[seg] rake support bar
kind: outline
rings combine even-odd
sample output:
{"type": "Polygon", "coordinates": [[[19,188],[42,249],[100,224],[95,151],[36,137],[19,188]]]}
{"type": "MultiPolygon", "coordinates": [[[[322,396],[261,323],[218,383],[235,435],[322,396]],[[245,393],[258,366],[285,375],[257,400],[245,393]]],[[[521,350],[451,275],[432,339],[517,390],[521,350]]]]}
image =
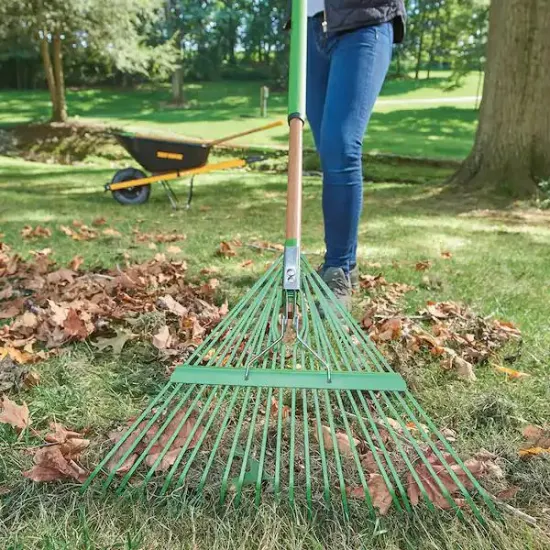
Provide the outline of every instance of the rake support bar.
{"type": "Polygon", "coordinates": [[[211,367],[193,367],[184,365],[176,369],[172,376],[171,381],[177,383],[250,387],[260,387],[339,390],[406,391],[406,382],[398,373],[350,372],[332,372],[330,383],[326,372],[321,371],[254,369],[250,369],[248,378],[245,377],[246,369],[211,367]]]}

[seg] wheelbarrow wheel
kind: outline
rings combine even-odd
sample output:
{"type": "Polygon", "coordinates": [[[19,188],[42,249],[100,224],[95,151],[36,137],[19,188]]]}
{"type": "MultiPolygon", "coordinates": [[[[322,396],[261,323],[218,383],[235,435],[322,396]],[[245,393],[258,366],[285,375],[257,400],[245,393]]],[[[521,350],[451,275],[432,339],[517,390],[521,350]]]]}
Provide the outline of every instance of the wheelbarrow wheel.
{"type": "MultiPolygon", "coordinates": [[[[150,183],[146,185],[143,185],[116,190],[112,191],[113,198],[122,205],[135,205],[142,204],[148,201],[151,191],[150,183]]],[[[117,183],[135,180],[145,178],[146,176],[142,171],[132,168],[126,168],[117,171],[113,177],[110,183],[117,183]]]]}

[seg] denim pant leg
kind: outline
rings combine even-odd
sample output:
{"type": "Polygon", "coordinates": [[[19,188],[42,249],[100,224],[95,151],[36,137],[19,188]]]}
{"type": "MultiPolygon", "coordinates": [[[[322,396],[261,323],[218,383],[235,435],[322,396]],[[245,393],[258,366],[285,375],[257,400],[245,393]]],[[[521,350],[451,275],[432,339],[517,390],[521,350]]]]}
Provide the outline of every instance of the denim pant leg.
{"type": "Polygon", "coordinates": [[[329,57],[324,48],[326,37],[322,30],[320,18],[308,18],[307,39],[307,62],[306,111],[308,122],[312,132],[317,150],[319,150],[321,127],[326,95],[329,71],[329,57]]]}
{"type": "Polygon", "coordinates": [[[363,188],[362,175],[362,147],[363,137],[375,103],[384,81],[391,59],[393,36],[393,29],[391,23],[367,27],[343,34],[330,41],[330,68],[318,147],[323,171],[323,207],[326,250],[325,267],[342,267],[347,274],[355,261],[359,220],[362,207],[363,188]]]}

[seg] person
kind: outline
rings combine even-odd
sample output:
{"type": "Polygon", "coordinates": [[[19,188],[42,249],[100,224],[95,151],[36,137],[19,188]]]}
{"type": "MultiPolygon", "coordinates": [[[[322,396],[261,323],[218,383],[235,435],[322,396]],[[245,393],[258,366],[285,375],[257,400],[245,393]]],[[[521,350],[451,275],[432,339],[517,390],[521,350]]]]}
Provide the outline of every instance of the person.
{"type": "Polygon", "coordinates": [[[326,251],[319,273],[344,308],[351,309],[352,288],[358,286],[357,253],[358,230],[363,197],[362,154],[363,138],[376,100],[380,92],[391,61],[393,45],[404,39],[406,14],[403,0],[308,0],[307,87],[306,113],[321,163],[323,178],[322,203],[326,251]]]}

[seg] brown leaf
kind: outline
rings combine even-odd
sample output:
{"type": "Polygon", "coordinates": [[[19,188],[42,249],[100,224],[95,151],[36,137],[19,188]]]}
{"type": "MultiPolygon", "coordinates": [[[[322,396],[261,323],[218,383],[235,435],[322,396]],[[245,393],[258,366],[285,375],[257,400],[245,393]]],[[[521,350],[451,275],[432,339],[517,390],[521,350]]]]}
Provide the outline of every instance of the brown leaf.
{"type": "Polygon", "coordinates": [[[247,268],[253,266],[253,261],[249,259],[250,260],[245,260],[241,265],[242,268],[247,268]]]}
{"type": "Polygon", "coordinates": [[[55,324],[62,327],[64,323],[67,318],[69,312],[68,308],[60,306],[51,300],[48,300],[48,303],[53,314],[50,318],[55,324]]]}
{"type": "Polygon", "coordinates": [[[122,236],[120,232],[112,228],[106,228],[102,230],[102,234],[105,236],[112,237],[120,237],[122,236]]]}
{"type": "Polygon", "coordinates": [[[495,494],[495,497],[500,500],[510,500],[514,498],[520,490],[521,489],[517,486],[513,485],[495,494]]]}
{"type": "Polygon", "coordinates": [[[111,347],[113,351],[113,354],[117,356],[120,355],[125,344],[130,340],[137,336],[130,332],[123,329],[116,329],[116,336],[109,338],[99,337],[96,342],[91,344],[99,350],[99,351],[103,351],[108,348],[111,347]]]}
{"type": "Polygon", "coordinates": [[[46,277],[47,282],[53,284],[58,284],[64,282],[72,284],[76,275],[75,271],[65,268],[60,269],[47,274],[46,277]]]}
{"type": "MultiPolygon", "coordinates": [[[[167,447],[171,438],[175,436],[171,444],[157,466],[156,471],[166,471],[174,462],[185,444],[188,450],[195,447],[203,431],[202,426],[198,426],[189,442],[187,441],[196,426],[197,417],[193,412],[184,420],[187,413],[187,409],[180,409],[174,416],[165,428],[163,432],[151,447],[145,460],[145,464],[150,467],[156,462],[167,447]]],[[[135,446],[134,453],[130,454],[115,472],[120,475],[125,473],[130,469],[137,459],[139,454],[143,452],[157,434],[159,430],[159,424],[155,423],[143,434],[148,422],[144,420],[124,441],[121,446],[105,466],[109,471],[113,471],[129,449],[135,446]]],[[[119,430],[109,433],[109,438],[115,443],[120,441],[127,433],[119,430]]],[[[133,424],[130,420],[129,425],[133,424]]]]}
{"type": "Polygon", "coordinates": [[[88,332],[86,326],[84,322],[79,316],[77,312],[71,307],[68,312],[67,316],[63,324],[64,332],[65,330],[66,335],[79,340],[84,340],[88,336],[88,332]]]}
{"type": "Polygon", "coordinates": [[[221,241],[219,246],[218,253],[220,255],[227,258],[229,257],[236,256],[237,253],[233,247],[229,242],[225,241],[221,241]]]}
{"type": "Polygon", "coordinates": [[[471,382],[476,381],[476,376],[473,370],[473,365],[467,361],[463,359],[457,355],[453,359],[453,365],[456,370],[458,376],[462,379],[466,381],[471,382]]]}
{"type": "Polygon", "coordinates": [[[101,217],[97,218],[92,221],[92,225],[96,226],[100,226],[105,224],[106,223],[106,219],[104,217],[101,217]]]}
{"type": "Polygon", "coordinates": [[[78,255],[73,257],[73,258],[69,264],[70,268],[75,271],[78,271],[84,260],[82,256],[78,255]]]}
{"type": "Polygon", "coordinates": [[[546,448],[550,447],[550,429],[544,429],[544,428],[532,425],[528,425],[523,430],[522,434],[527,441],[529,447],[541,447],[546,448]]]}
{"type": "Polygon", "coordinates": [[[214,267],[210,267],[201,269],[200,273],[204,275],[207,275],[216,274],[220,272],[220,270],[218,267],[212,266],[214,267]]]}
{"type": "Polygon", "coordinates": [[[166,295],[158,299],[158,301],[161,307],[179,316],[186,316],[188,313],[188,309],[175,300],[169,295],[166,295]]]}
{"type": "Polygon", "coordinates": [[[169,348],[172,342],[172,338],[170,334],[168,326],[164,325],[159,331],[153,338],[152,342],[155,347],[160,350],[165,350],[169,348]]]}
{"type": "Polygon", "coordinates": [[[76,447],[80,450],[72,452],[69,446],[64,449],[65,445],[53,445],[38,449],[34,457],[35,466],[31,470],[22,473],[24,476],[36,482],[43,482],[68,479],[73,479],[81,483],[85,481],[88,475],[86,471],[79,466],[72,457],[76,456],[90,443],[86,440],[79,440],[80,444],[76,447]],[[64,454],[63,450],[67,451],[64,454]]]}
{"type": "Polygon", "coordinates": [[[441,257],[447,259],[448,259],[452,258],[452,253],[448,251],[442,251],[441,253],[441,257]]]}
{"type": "Polygon", "coordinates": [[[4,289],[0,291],[0,300],[9,299],[13,294],[13,288],[12,286],[8,284],[4,289]]]}
{"type": "Polygon", "coordinates": [[[431,263],[429,260],[425,260],[416,263],[415,268],[418,271],[424,271],[430,268],[431,267],[431,263]]]}
{"type": "MultiPolygon", "coordinates": [[[[336,441],[339,452],[344,456],[349,457],[353,457],[352,446],[356,447],[360,444],[360,440],[354,437],[352,443],[345,432],[337,431],[335,434],[336,441]]],[[[332,430],[327,425],[322,425],[322,433],[324,446],[326,450],[333,450],[333,443],[332,430]]],[[[317,431],[315,431],[315,435],[317,438],[317,431]]]]}
{"type": "Polygon", "coordinates": [[[63,424],[55,422],[50,422],[50,428],[55,432],[47,434],[44,438],[46,442],[53,443],[62,444],[66,443],[70,439],[78,439],[82,440],[82,434],[69,430],[67,430],[63,424]]]}
{"type": "MultiPolygon", "coordinates": [[[[381,474],[371,473],[366,480],[373,507],[378,508],[380,515],[386,515],[390,508],[392,503],[392,496],[381,474]]],[[[363,486],[359,486],[357,487],[347,487],[346,491],[349,498],[359,498],[364,499],[366,498],[363,486]]]]}
{"type": "Polygon", "coordinates": [[[39,225],[34,228],[30,225],[26,225],[21,231],[21,235],[24,239],[37,238],[46,238],[51,236],[51,229],[43,227],[39,225]]]}
{"type": "Polygon", "coordinates": [[[170,254],[178,254],[182,251],[180,247],[173,245],[171,245],[166,248],[166,252],[170,254]]]}
{"type": "Polygon", "coordinates": [[[28,371],[24,376],[22,382],[23,382],[23,386],[28,389],[29,388],[36,386],[40,383],[40,374],[35,371],[28,371]]]}
{"type": "MultiPolygon", "coordinates": [[[[276,419],[278,418],[279,408],[279,401],[276,397],[272,397],[271,408],[271,417],[276,419]]],[[[285,419],[289,417],[290,416],[290,412],[291,410],[289,406],[285,405],[283,405],[281,409],[282,418],[285,419]]]]}
{"type": "Polygon", "coordinates": [[[25,402],[23,405],[17,405],[14,401],[10,400],[7,396],[3,396],[2,401],[2,406],[3,410],[0,414],[0,423],[4,423],[12,426],[18,431],[22,431],[32,423],[29,417],[29,410],[25,402]]]}

